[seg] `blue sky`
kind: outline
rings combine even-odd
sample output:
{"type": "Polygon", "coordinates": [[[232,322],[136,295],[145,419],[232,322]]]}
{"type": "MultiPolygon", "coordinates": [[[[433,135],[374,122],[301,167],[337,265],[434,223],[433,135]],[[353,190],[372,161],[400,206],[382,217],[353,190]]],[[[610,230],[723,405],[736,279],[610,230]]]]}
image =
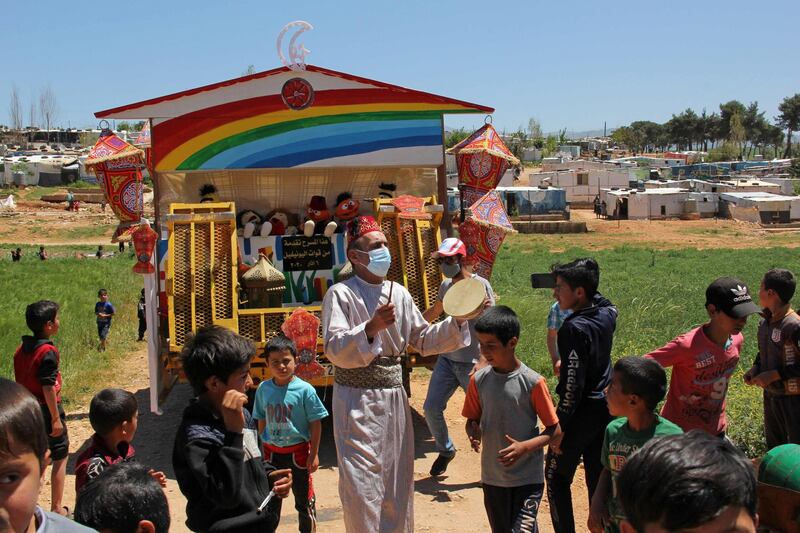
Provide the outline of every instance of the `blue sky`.
{"type": "MultiPolygon", "coordinates": [[[[797,0],[665,2],[448,1],[313,1],[308,2],[143,0],[137,2],[35,1],[8,2],[0,4],[4,56],[0,88],[0,123],[8,123],[8,102],[12,82],[19,88],[27,124],[28,104],[48,82],[58,97],[58,124],[75,127],[96,126],[92,112],[239,76],[252,63],[258,71],[280,66],[274,43],[284,24],[302,18],[316,27],[302,36],[312,64],[495,107],[493,122],[498,129],[515,130],[537,117],[545,131],[602,129],[605,120],[610,128],[641,119],[662,122],[686,108],[717,110],[719,103],[734,99],[758,102],[772,119],[782,98],[800,92],[800,42],[797,25],[800,20],[800,4],[797,0]]],[[[483,116],[447,117],[448,127],[475,126],[483,123],[483,116]]]]}

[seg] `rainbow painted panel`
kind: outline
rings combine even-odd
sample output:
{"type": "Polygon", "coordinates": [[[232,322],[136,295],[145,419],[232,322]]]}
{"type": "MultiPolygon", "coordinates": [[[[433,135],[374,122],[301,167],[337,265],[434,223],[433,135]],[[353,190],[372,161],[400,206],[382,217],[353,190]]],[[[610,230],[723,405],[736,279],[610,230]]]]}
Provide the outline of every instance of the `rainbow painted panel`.
{"type": "Polygon", "coordinates": [[[224,104],[182,115],[156,124],[153,129],[157,157],[156,170],[206,170],[272,168],[288,168],[302,166],[385,166],[398,165],[437,166],[443,163],[442,130],[441,116],[446,113],[464,113],[473,111],[463,105],[433,101],[411,94],[397,95],[385,89],[320,91],[313,106],[300,111],[290,110],[275,96],[266,96],[224,104]]]}
{"type": "MultiPolygon", "coordinates": [[[[361,116],[354,114],[326,116],[286,122],[254,129],[223,139],[203,148],[178,165],[177,170],[241,169],[254,168],[287,168],[328,159],[397,148],[413,148],[423,146],[442,146],[441,122],[438,115],[431,118],[408,119],[403,115],[391,113],[373,113],[361,116]]],[[[422,118],[430,113],[418,113],[422,118]]]]}

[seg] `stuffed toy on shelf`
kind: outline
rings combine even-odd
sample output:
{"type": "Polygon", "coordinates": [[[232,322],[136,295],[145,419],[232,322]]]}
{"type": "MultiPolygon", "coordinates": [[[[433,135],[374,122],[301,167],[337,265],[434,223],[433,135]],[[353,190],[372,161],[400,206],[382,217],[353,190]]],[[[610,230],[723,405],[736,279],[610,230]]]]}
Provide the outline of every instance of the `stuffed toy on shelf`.
{"type": "Polygon", "coordinates": [[[297,216],[293,215],[282,209],[277,209],[267,214],[262,226],[262,235],[265,230],[266,234],[274,236],[293,236],[298,233],[297,224],[297,216]]]}
{"type": "Polygon", "coordinates": [[[337,229],[337,225],[332,219],[324,196],[320,196],[314,195],[311,199],[306,212],[307,218],[304,224],[304,230],[303,232],[306,237],[310,237],[314,235],[322,234],[327,237],[331,237],[337,229]]]}
{"type": "Polygon", "coordinates": [[[337,206],[334,214],[337,224],[336,233],[344,233],[347,223],[354,219],[358,214],[360,206],[360,202],[352,197],[352,194],[348,192],[343,192],[338,195],[336,200],[337,206]]]}

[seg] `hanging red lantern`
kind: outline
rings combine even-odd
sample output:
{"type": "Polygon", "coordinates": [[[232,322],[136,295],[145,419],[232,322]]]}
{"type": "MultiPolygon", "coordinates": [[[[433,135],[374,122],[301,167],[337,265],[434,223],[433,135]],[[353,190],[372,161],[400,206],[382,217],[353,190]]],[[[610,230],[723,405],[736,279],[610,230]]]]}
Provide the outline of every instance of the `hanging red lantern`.
{"type": "Polygon", "coordinates": [[[446,151],[451,154],[455,153],[459,179],[459,186],[463,200],[467,206],[474,204],[487,192],[495,188],[508,168],[513,165],[519,165],[520,161],[511,152],[491,124],[487,123],[463,141],[446,151]]]}
{"type": "Polygon", "coordinates": [[[141,169],[145,166],[144,152],[119,138],[108,129],[103,129],[99,138],[89,155],[85,163],[86,168],[93,171],[104,192],[105,199],[120,222],[112,238],[115,243],[126,229],[139,223],[143,208],[143,181],[141,169]]]}
{"type": "Polygon", "coordinates": [[[150,274],[155,272],[155,268],[152,262],[153,254],[158,235],[150,226],[146,221],[138,227],[132,234],[134,248],[138,262],[133,266],[133,272],[141,274],[150,274]]]}
{"type": "Polygon", "coordinates": [[[470,206],[468,218],[459,225],[459,236],[466,246],[467,254],[465,261],[474,265],[474,272],[486,279],[490,279],[495,260],[503,241],[508,233],[515,233],[501,200],[495,190],[491,190],[470,206]]]}

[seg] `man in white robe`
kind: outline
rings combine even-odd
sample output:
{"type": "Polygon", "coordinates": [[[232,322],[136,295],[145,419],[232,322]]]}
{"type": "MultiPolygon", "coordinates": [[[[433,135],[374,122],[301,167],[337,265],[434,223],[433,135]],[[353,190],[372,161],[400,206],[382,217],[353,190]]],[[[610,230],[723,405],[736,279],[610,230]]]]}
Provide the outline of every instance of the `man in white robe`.
{"type": "Polygon", "coordinates": [[[385,237],[372,217],[358,217],[348,229],[348,257],[355,274],[351,279],[334,285],[326,294],[323,302],[322,321],[325,354],[336,367],[333,401],[333,418],[339,470],[339,490],[346,530],[353,533],[404,533],[413,531],[413,468],[414,442],[412,420],[407,396],[402,386],[402,365],[407,346],[412,346],[423,355],[445,353],[468,345],[470,341],[468,324],[451,318],[431,326],[423,317],[409,293],[402,285],[384,280],[391,260],[385,237]]]}

